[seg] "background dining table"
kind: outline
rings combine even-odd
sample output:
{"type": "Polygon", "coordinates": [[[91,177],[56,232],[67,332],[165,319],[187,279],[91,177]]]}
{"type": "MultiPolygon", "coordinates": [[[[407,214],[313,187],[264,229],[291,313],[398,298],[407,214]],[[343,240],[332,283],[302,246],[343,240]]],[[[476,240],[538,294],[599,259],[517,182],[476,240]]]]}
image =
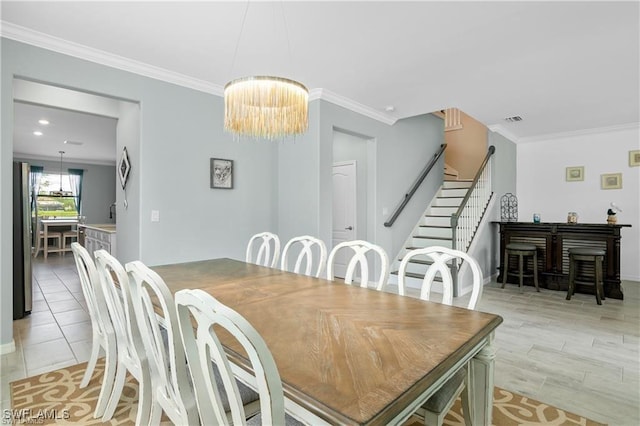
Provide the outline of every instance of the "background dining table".
{"type": "MultiPolygon", "coordinates": [[[[493,368],[495,354],[491,345],[494,330],[503,320],[499,316],[358,287],[228,259],[216,259],[153,267],[174,294],[181,289],[202,289],[243,315],[263,337],[275,360],[283,383],[286,410],[292,415],[309,424],[343,424],[364,425],[401,424],[462,366],[469,365],[471,414],[474,425],[490,425],[493,393],[493,368]]],[[[236,341],[222,338],[223,343],[233,362],[237,364],[239,377],[251,386],[250,364],[236,341]]]]}
{"type": "Polygon", "coordinates": [[[63,227],[68,228],[74,227],[78,225],[78,219],[74,218],[74,219],[67,218],[69,219],[42,219],[41,222],[42,223],[44,240],[43,249],[44,258],[46,259],[49,253],[56,252],[61,252],[63,251],[62,247],[52,249],[48,247],[48,238],[49,228],[63,227]]]}

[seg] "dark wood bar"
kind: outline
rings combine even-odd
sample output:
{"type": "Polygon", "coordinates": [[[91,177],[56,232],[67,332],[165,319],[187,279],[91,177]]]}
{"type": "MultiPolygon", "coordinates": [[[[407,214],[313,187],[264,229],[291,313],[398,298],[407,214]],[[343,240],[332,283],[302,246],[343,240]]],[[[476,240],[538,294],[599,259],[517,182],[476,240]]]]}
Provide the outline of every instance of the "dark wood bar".
{"type": "MultiPolygon", "coordinates": [[[[540,287],[556,290],[566,291],[568,287],[569,259],[568,252],[569,248],[591,247],[604,249],[606,253],[603,266],[604,276],[604,288],[605,296],[616,299],[623,299],[620,276],[620,252],[621,228],[632,225],[604,224],[557,223],[507,222],[492,222],[499,225],[500,235],[500,263],[498,281],[501,282],[504,269],[504,247],[510,243],[525,243],[534,244],[538,250],[538,266],[540,287]]],[[[578,274],[585,277],[593,275],[593,268],[588,264],[580,268],[578,274]]],[[[575,291],[592,294],[594,290],[593,286],[578,284],[575,291]]],[[[515,269],[515,258],[510,259],[509,269],[515,269]]],[[[509,276],[508,282],[517,283],[517,278],[509,276]]],[[[533,279],[527,279],[524,285],[533,285],[533,279]]]]}

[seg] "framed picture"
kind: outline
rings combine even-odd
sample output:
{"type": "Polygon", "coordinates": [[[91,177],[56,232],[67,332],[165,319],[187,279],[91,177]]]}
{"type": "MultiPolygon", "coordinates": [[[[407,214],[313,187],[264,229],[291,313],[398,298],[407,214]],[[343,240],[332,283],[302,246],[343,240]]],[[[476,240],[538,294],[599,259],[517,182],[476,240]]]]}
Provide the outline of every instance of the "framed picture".
{"type": "Polygon", "coordinates": [[[631,150],[633,151],[629,151],[629,166],[632,167],[636,166],[640,166],[640,150],[631,150]]]}
{"type": "Polygon", "coordinates": [[[622,173],[614,173],[612,174],[601,174],[601,189],[622,189],[622,173]]]}
{"type": "Polygon", "coordinates": [[[584,167],[582,166],[576,166],[574,167],[566,167],[566,181],[583,181],[584,179],[584,167]]]}
{"type": "Polygon", "coordinates": [[[210,187],[212,188],[233,189],[233,160],[210,158],[210,187]]]}
{"type": "Polygon", "coordinates": [[[117,172],[119,176],[122,188],[125,189],[130,171],[131,167],[126,146],[122,152],[118,166],[117,172]]]}

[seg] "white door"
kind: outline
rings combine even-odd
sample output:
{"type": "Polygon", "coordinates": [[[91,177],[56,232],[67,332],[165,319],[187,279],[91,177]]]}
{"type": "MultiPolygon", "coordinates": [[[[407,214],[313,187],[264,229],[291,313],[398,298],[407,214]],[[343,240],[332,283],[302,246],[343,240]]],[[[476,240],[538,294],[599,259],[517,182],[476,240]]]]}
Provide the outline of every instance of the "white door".
{"type": "MultiPolygon", "coordinates": [[[[333,225],[332,236],[333,247],[342,242],[356,239],[356,162],[354,161],[335,163],[333,166],[333,210],[332,221],[333,225]]],[[[334,274],[338,277],[344,277],[348,260],[350,256],[349,250],[341,250],[337,255],[334,262],[334,274]]]]}

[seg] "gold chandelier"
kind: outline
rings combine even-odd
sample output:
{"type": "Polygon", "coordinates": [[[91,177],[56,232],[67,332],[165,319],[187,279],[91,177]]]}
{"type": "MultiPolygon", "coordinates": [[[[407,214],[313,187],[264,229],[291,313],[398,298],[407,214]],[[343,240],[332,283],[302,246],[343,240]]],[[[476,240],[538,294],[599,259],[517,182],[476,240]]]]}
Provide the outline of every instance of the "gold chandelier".
{"type": "Polygon", "coordinates": [[[234,80],[226,84],[224,90],[225,113],[224,124],[225,130],[239,136],[246,136],[271,140],[288,136],[300,135],[308,129],[308,89],[302,84],[296,81],[284,78],[268,76],[253,76],[234,80]]]}

